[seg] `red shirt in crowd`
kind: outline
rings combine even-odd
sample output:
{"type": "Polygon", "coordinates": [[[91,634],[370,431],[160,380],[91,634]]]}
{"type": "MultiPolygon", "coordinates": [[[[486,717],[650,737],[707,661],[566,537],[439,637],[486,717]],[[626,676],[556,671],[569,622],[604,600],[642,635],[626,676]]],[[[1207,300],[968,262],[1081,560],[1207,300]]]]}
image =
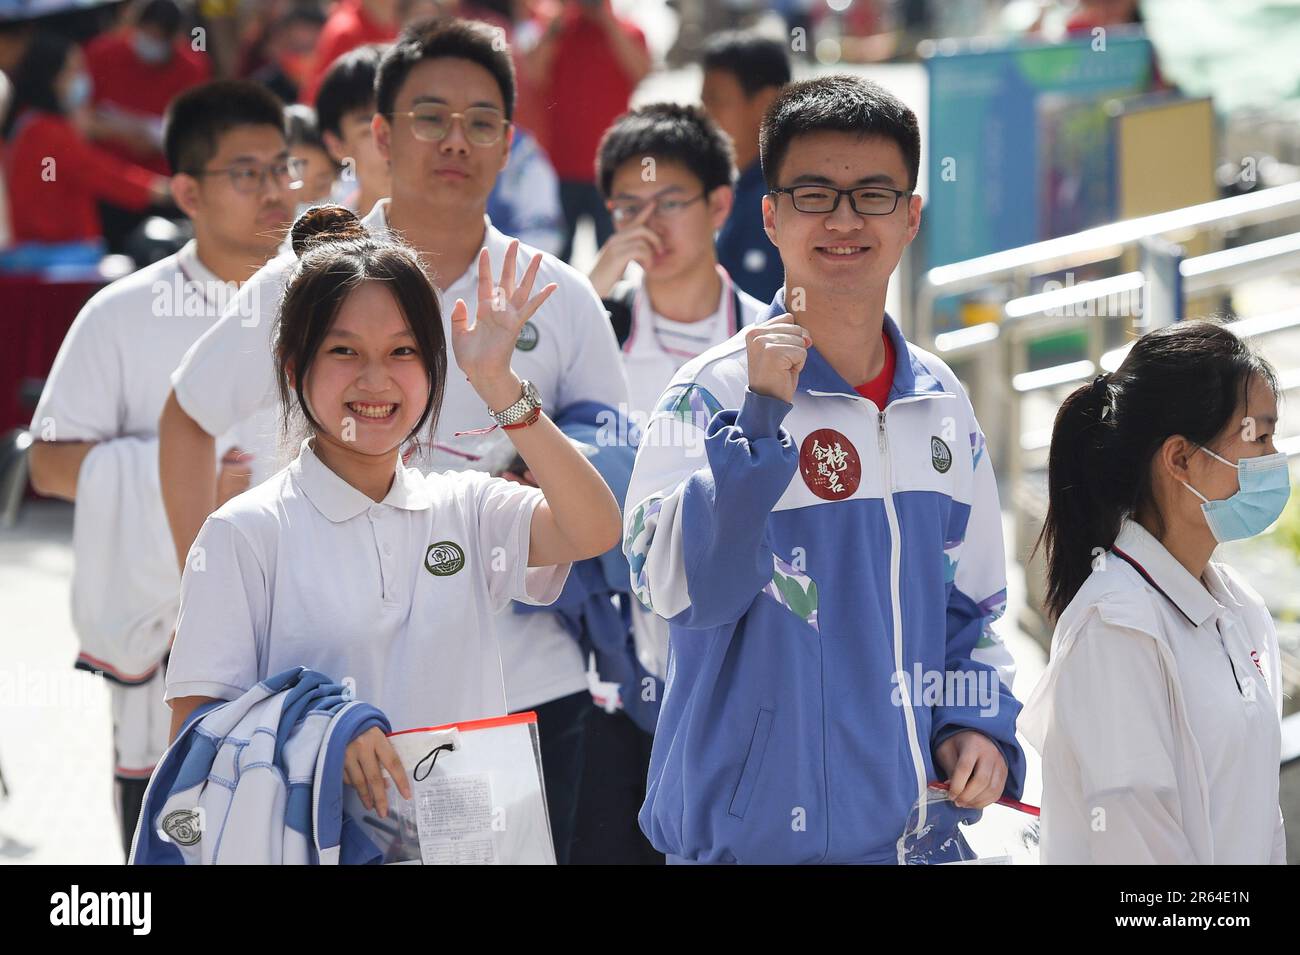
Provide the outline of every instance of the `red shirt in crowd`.
{"type": "MultiPolygon", "coordinates": [[[[606,130],[618,116],[627,111],[635,83],[622,69],[599,23],[584,15],[578,6],[569,6],[561,15],[566,21],[558,37],[547,86],[541,93],[545,128],[537,130],[561,180],[590,182],[594,180],[594,164],[599,141],[606,130]]],[[[619,19],[619,28],[644,49],[647,45],[642,31],[632,23],[619,19]]]]}
{"type": "Polygon", "coordinates": [[[13,241],[65,242],[97,239],[103,235],[96,200],[104,200],[126,209],[141,210],[149,206],[155,174],[88,142],[66,117],[46,112],[27,111],[17,119],[4,159],[13,241]]]}
{"type": "Polygon", "coordinates": [[[894,376],[896,364],[896,357],[893,344],[888,334],[882,331],[882,338],[885,350],[885,359],[880,373],[871,380],[854,388],[861,396],[874,402],[877,407],[881,409],[885,407],[894,376]]]}
{"type": "MultiPolygon", "coordinates": [[[[96,108],[108,107],[132,115],[161,119],[170,101],[182,92],[208,80],[212,69],[205,53],[194,52],[186,42],[178,41],[173,44],[173,55],[166,63],[152,64],[140,59],[131,44],[129,31],[115,31],[92,39],[85,47],[85,56],[94,87],[93,102],[96,108]]],[[[106,140],[99,145],[124,159],[143,165],[157,173],[167,175],[170,171],[160,151],[148,157],[138,154],[125,145],[106,140]]]]}
{"type": "Polygon", "coordinates": [[[397,36],[397,23],[382,24],[372,18],[360,0],[342,0],[332,10],[318,38],[311,77],[299,92],[300,103],[314,104],[321,80],[335,59],[360,46],[372,43],[389,43],[397,36]]]}

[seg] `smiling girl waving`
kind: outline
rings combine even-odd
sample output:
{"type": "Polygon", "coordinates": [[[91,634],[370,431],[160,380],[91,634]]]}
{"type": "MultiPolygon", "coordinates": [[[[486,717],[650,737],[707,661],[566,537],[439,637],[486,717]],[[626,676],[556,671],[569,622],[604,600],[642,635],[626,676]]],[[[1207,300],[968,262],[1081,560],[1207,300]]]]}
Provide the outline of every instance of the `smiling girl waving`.
{"type": "MultiPolygon", "coordinates": [[[[428,474],[402,466],[402,446],[427,430],[439,411],[448,364],[437,295],[416,253],[398,242],[369,236],[350,211],[328,205],[304,212],[291,233],[300,261],[284,297],[275,348],[283,408],[302,417],[308,434],[296,459],[278,475],[226,504],[207,519],[187,560],[166,696],[173,709],[173,738],[193,709],[212,699],[234,699],[268,675],[300,664],[354,684],[356,697],[382,708],[394,727],[430,726],[506,713],[494,619],[510,600],[547,605],[559,596],[571,563],[603,553],[617,541],[621,522],[617,503],[599,475],[543,413],[535,389],[512,373],[510,360],[520,329],[556,286],[531,294],[541,256],[534,258],[516,284],[516,242],[508,251],[495,289],[487,249],[480,254],[477,316],[472,327],[464,300],[457,301],[450,318],[455,361],[516,446],[538,483],[538,489],[473,472],[428,474]]],[[[367,805],[386,811],[381,764],[409,798],[400,764],[382,732],[373,729],[350,745],[345,770],[367,805]]]]}

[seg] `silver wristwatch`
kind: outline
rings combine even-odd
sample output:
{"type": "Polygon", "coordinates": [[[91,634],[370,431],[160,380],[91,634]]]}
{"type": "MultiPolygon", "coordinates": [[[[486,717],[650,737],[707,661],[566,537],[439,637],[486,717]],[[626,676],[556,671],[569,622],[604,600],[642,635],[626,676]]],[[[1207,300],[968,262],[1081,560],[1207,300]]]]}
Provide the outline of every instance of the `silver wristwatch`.
{"type": "Polygon", "coordinates": [[[526,420],[542,407],[542,401],[536,388],[529,380],[522,380],[523,394],[517,401],[501,411],[489,411],[498,424],[503,427],[514,425],[526,420]]]}

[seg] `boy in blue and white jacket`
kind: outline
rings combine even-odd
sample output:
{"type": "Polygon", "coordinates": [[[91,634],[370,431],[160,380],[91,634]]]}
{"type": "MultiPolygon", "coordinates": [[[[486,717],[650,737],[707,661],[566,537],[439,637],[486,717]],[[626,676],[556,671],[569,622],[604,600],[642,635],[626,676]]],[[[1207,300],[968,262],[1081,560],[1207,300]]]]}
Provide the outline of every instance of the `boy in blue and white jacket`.
{"type": "Polygon", "coordinates": [[[668,672],[640,824],[652,843],[676,862],[851,863],[899,861],[906,835],[928,825],[913,809],[932,781],[948,781],[957,806],[976,810],[1023,788],[1024,759],[1014,737],[1019,705],[1010,692],[1013,662],[990,625],[1005,605],[1004,558],[996,483],[980,429],[961,385],[942,361],[908,343],[883,309],[888,277],[919,226],[920,199],[914,195],[920,138],[913,113],[877,85],[851,77],[828,77],[787,86],[763,120],[762,157],[770,192],[763,202],[765,225],[785,264],[786,282],[763,321],[685,365],[670,384],[643,436],[625,506],[625,546],[638,599],[671,622],[668,672]]]}

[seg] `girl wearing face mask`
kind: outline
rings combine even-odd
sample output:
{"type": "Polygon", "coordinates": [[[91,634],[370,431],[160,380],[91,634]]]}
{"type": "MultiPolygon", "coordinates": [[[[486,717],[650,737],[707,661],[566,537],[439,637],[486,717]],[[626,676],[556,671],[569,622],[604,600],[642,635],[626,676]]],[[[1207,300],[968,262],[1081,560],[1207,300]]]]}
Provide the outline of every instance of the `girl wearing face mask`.
{"type": "Polygon", "coordinates": [[[1020,718],[1019,729],[1043,756],[1042,863],[1254,864],[1286,861],[1278,788],[1282,677],[1273,620],[1259,596],[1238,573],[1211,558],[1217,543],[1259,535],[1278,518],[1291,490],[1286,457],[1273,446],[1279,392],[1273,369],[1226,328],[1198,320],[1162,328],[1136,340],[1120,368],[1071,393],[1057,413],[1050,454],[1048,516],[1039,542],[1047,554],[1048,610],[1057,621],[1049,665],[1020,718]]]}
{"type": "Polygon", "coordinates": [[[11,213],[12,238],[15,243],[92,243],[92,254],[103,234],[97,204],[100,200],[138,211],[169,200],[168,180],[143,167],[124,160],[88,142],[84,135],[92,89],[82,53],[70,40],[52,33],[36,32],[15,73],[13,100],[4,122],[5,156],[4,168],[11,213]]]}

